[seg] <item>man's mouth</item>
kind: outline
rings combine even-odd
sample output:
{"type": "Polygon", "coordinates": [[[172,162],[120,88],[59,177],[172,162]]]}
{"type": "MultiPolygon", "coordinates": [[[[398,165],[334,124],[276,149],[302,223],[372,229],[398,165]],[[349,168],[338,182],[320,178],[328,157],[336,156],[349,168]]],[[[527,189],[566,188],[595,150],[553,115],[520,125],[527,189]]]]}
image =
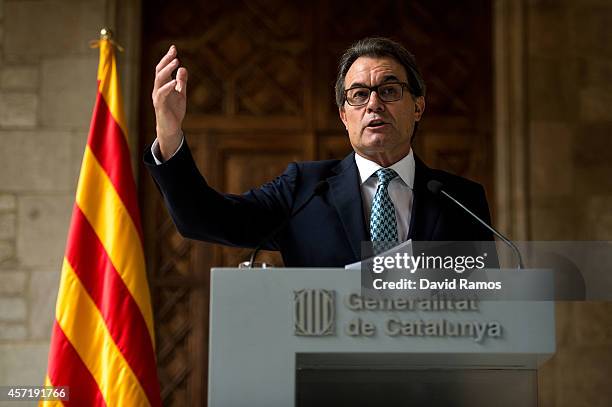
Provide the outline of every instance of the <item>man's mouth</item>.
{"type": "Polygon", "coordinates": [[[388,124],[388,123],[378,119],[376,119],[369,122],[366,127],[369,128],[379,128],[388,124]]]}

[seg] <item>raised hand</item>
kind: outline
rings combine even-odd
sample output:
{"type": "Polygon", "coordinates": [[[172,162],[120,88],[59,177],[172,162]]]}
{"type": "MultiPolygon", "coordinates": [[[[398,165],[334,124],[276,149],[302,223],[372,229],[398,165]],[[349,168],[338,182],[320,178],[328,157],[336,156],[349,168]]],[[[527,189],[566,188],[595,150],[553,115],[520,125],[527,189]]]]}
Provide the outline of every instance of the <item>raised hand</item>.
{"type": "Polygon", "coordinates": [[[183,67],[179,68],[179,61],[176,47],[172,45],[167,53],[160,61],[156,67],[156,73],[152,95],[152,99],[156,117],[156,132],[161,154],[164,161],[170,158],[179,147],[182,137],[182,123],[185,116],[186,108],[186,89],[188,77],[187,69],[183,67]],[[178,67],[176,79],[172,79],[171,73],[178,67]]]}

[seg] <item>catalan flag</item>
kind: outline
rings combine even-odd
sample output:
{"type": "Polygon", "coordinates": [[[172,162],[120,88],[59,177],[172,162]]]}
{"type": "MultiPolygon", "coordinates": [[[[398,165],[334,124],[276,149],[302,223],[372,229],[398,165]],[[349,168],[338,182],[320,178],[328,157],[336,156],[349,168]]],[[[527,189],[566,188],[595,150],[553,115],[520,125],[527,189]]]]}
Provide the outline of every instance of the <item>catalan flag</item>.
{"type": "Polygon", "coordinates": [[[105,36],[99,42],[98,91],[78,184],[62,269],[49,354],[46,386],[69,386],[69,401],[57,402],[41,401],[41,405],[105,406],[161,406],[156,366],[153,318],[143,251],[143,239],[135,185],[132,171],[113,43],[105,36]]]}

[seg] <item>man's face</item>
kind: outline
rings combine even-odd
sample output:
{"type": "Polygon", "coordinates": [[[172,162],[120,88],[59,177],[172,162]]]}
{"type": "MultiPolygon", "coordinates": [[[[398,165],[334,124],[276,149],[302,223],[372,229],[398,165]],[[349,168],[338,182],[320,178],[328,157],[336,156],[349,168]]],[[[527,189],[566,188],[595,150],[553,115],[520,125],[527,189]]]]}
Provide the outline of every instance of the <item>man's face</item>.
{"type": "MultiPolygon", "coordinates": [[[[382,102],[377,92],[372,92],[367,104],[360,106],[350,106],[347,102],[339,109],[340,117],[348,132],[350,141],[355,152],[386,167],[398,161],[410,152],[410,139],[414,129],[415,122],[419,121],[423,113],[425,106],[424,97],[413,98],[408,89],[404,87],[403,96],[400,100],[392,102],[382,102]]],[[[344,88],[348,89],[357,86],[376,86],[386,82],[402,82],[407,83],[407,74],[403,66],[394,59],[389,57],[359,57],[348,70],[345,79],[344,88]]]]}

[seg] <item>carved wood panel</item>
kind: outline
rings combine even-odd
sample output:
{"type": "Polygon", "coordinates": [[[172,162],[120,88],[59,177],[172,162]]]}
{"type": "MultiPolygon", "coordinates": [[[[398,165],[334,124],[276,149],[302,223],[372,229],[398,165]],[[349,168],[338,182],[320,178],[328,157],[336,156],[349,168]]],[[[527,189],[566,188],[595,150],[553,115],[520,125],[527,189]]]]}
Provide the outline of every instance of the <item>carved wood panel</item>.
{"type": "MultiPolygon", "coordinates": [[[[415,150],[428,164],[477,180],[486,186],[489,198],[493,196],[492,181],[491,9],[490,0],[376,1],[354,0],[350,2],[261,0],[223,1],[151,0],[143,3],[143,24],[141,142],[143,148],[154,139],[155,124],[150,98],[155,64],[172,43],[177,45],[181,61],[189,69],[188,112],[184,127],[197,164],[211,185],[223,191],[239,193],[268,181],[282,172],[290,161],[341,158],[351,150],[334,102],[333,87],[338,56],[353,41],[371,35],[389,36],[401,42],[415,54],[428,87],[426,112],[417,136],[415,150]]],[[[185,240],[178,235],[148,174],[142,170],[141,187],[147,258],[152,285],[158,346],[158,366],[165,405],[200,405],[205,403],[206,394],[209,270],[211,266],[233,266],[248,257],[250,251],[185,240]]],[[[265,253],[258,259],[278,265],[283,263],[276,253],[265,253]]]]}
{"type": "MultiPolygon", "coordinates": [[[[290,162],[314,158],[313,139],[311,135],[292,132],[279,132],[274,130],[264,133],[254,130],[246,132],[209,132],[200,136],[196,142],[206,147],[199,149],[203,153],[196,155],[196,160],[204,170],[211,185],[217,189],[228,193],[239,194],[273,179],[284,171],[290,162]]],[[[249,259],[252,250],[217,246],[212,254],[211,263],[215,265],[226,265],[235,267],[240,263],[249,259]]],[[[263,251],[257,260],[277,266],[283,266],[281,256],[277,253],[263,251]]]]}

